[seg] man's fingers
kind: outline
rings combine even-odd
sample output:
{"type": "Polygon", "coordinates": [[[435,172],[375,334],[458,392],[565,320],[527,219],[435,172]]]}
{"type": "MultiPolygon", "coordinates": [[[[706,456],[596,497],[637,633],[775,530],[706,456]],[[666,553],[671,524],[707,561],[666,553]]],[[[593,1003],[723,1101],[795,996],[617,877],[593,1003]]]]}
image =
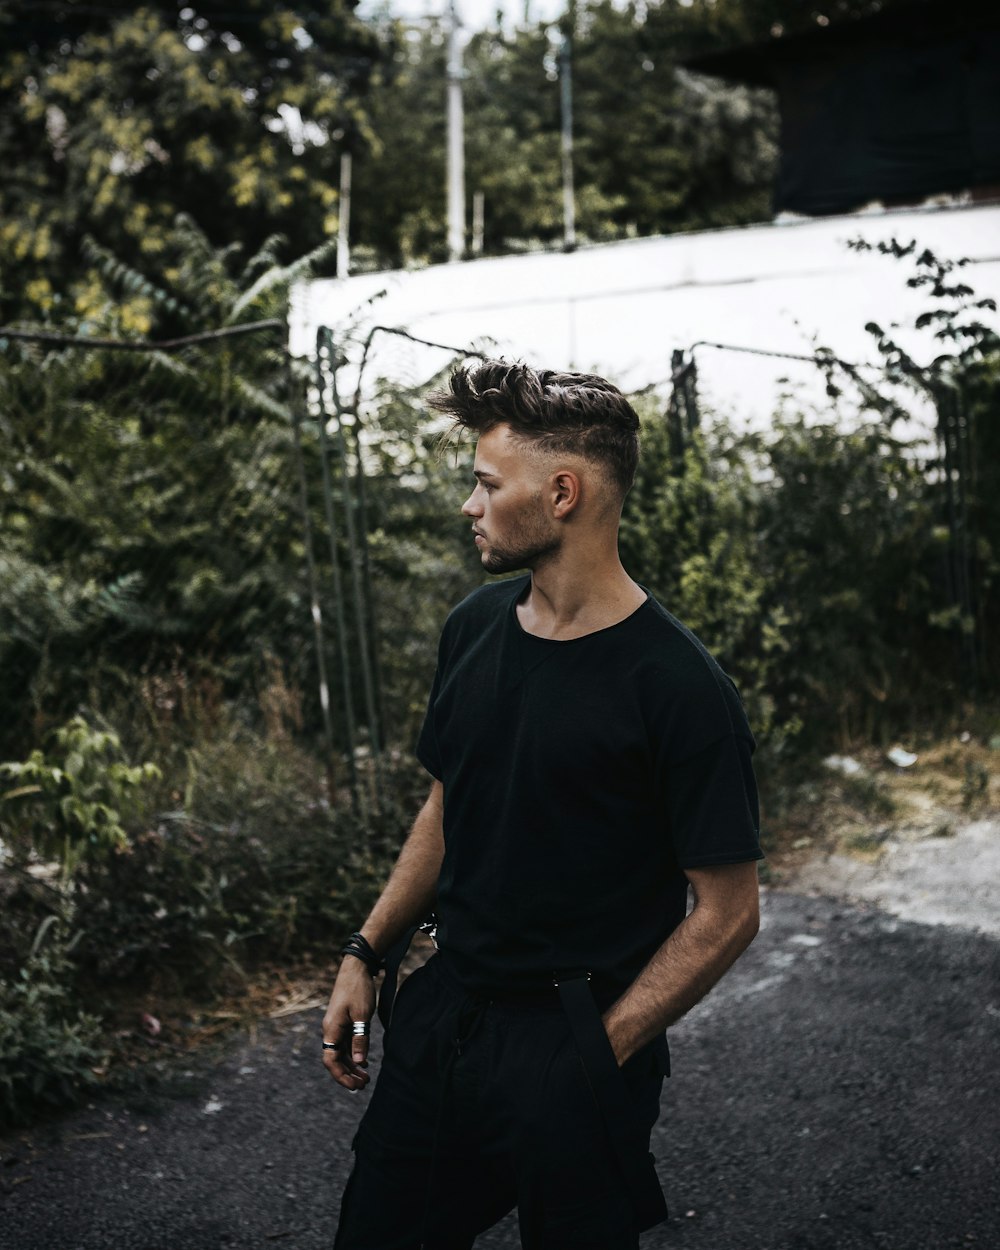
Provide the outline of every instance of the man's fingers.
{"type": "Polygon", "coordinates": [[[349,1055],[341,1056],[339,1051],[324,1050],[323,1055],[324,1065],[335,1081],[346,1089],[353,1091],[362,1089],[370,1082],[370,1076],[365,1070],[355,1065],[349,1055]]]}
{"type": "MultiPolygon", "coordinates": [[[[356,1033],[352,1036],[351,1054],[351,1058],[354,1064],[363,1067],[367,1067],[369,1044],[369,1037],[367,1032],[363,1035],[356,1033]]],[[[366,1029],[371,1027],[368,1023],[364,1021],[366,1029]]]]}
{"type": "Polygon", "coordinates": [[[335,1081],[347,1090],[356,1091],[365,1088],[371,1080],[367,1072],[370,1023],[375,1011],[375,992],[372,978],[361,963],[347,959],[339,972],[323,1022],[323,1039],[327,1043],[322,1052],[324,1065],[335,1081]]]}
{"type": "Polygon", "coordinates": [[[365,1088],[370,1080],[368,1070],[370,1020],[367,1009],[355,1006],[355,1010],[328,1011],[323,1027],[323,1063],[336,1082],[348,1090],[356,1091],[365,1088]]]}

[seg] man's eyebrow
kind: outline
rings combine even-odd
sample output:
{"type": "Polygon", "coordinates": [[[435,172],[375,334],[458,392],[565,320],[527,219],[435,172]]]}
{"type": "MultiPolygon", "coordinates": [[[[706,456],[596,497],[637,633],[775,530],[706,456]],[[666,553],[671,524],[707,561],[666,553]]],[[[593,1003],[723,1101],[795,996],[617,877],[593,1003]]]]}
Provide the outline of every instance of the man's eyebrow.
{"type": "Polygon", "coordinates": [[[484,478],[491,478],[496,479],[498,475],[492,471],[486,470],[474,469],[473,472],[478,481],[484,478]]]}

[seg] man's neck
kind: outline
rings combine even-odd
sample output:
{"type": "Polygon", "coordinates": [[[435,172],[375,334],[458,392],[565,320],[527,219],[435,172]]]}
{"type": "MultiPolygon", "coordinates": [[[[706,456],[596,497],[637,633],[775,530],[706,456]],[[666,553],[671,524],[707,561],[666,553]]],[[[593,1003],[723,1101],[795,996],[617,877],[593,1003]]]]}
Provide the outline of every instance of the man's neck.
{"type": "Polygon", "coordinates": [[[553,640],[569,640],[610,627],[627,618],[645,602],[647,595],[629,576],[621,564],[616,550],[613,557],[600,561],[588,560],[583,568],[576,562],[561,559],[533,571],[528,593],[517,607],[518,620],[525,632],[553,640]]]}

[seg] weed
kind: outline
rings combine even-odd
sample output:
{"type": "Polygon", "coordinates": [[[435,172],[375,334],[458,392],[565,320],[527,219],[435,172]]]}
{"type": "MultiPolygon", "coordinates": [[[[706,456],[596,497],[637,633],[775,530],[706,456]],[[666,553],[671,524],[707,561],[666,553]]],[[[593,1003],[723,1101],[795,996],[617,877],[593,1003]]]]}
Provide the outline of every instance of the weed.
{"type": "Polygon", "coordinates": [[[878,851],[889,837],[890,830],[884,828],[859,830],[847,839],[847,845],[850,849],[858,852],[867,853],[878,851]]]}
{"type": "Polygon", "coordinates": [[[964,763],[961,791],[961,800],[963,809],[967,811],[972,809],[986,797],[989,788],[990,774],[987,768],[976,759],[965,758],[964,763]]]}
{"type": "Polygon", "coordinates": [[[885,784],[875,773],[862,772],[854,775],[844,776],[841,781],[841,790],[846,801],[867,815],[882,817],[892,816],[896,809],[896,802],[885,784]]]}
{"type": "Polygon", "coordinates": [[[78,1103],[100,1084],[107,1055],[99,1019],[81,1008],[73,991],[73,978],[65,924],[50,917],[42,925],[26,961],[17,974],[0,976],[0,1123],[16,1124],[23,1122],[41,1106],[57,1106],[78,1103]]]}

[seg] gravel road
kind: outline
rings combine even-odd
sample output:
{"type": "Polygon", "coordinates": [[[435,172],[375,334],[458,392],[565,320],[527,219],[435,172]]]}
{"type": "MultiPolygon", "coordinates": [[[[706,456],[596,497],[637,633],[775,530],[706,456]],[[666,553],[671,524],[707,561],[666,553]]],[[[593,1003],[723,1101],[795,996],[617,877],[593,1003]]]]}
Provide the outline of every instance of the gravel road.
{"type": "MultiPolygon", "coordinates": [[[[1000,1244],[1000,941],[972,930],[908,922],[874,908],[772,890],[765,893],[763,932],[712,996],[671,1032],[675,1075],[667,1082],[654,1146],[671,1209],[671,1221],[643,1237],[643,1250],[672,1246],[693,1250],[991,1250],[1000,1244]]],[[[0,1140],[0,1250],[214,1250],[218,1248],[309,1250],[330,1246],[349,1157],[349,1144],[365,1099],[333,1088],[319,1062],[319,1011],[270,1027],[255,1045],[238,1044],[184,1096],[144,1106],[109,1104],[69,1116],[46,1128],[0,1140]]],[[[517,1247],[516,1225],[510,1218],[476,1243],[491,1250],[517,1247]]]]}

